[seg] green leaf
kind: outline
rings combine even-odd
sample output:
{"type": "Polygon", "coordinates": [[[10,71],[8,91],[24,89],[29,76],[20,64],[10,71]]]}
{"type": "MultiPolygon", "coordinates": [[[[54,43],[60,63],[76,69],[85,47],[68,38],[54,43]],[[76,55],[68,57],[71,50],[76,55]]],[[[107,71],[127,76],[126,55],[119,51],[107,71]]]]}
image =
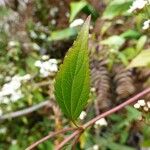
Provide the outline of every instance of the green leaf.
{"type": "Polygon", "coordinates": [[[96,10],[91,4],[87,3],[87,5],[82,9],[84,13],[85,13],[92,16],[92,19],[95,20],[98,18],[99,14],[96,10]]]}
{"type": "Polygon", "coordinates": [[[116,35],[114,35],[110,37],[102,41],[101,40],[101,44],[110,46],[112,48],[113,47],[114,48],[118,48],[122,46],[124,44],[125,40],[123,37],[116,35]]]}
{"type": "Polygon", "coordinates": [[[113,19],[115,17],[123,14],[126,13],[132,3],[132,0],[113,0],[113,2],[112,0],[106,8],[104,12],[103,17],[105,19],[113,19]]]}
{"type": "Polygon", "coordinates": [[[137,39],[141,36],[139,32],[134,30],[129,29],[129,30],[126,31],[121,34],[122,37],[128,39],[137,39]]]}
{"type": "Polygon", "coordinates": [[[89,97],[90,87],[90,75],[89,68],[88,47],[88,40],[89,26],[90,18],[88,18],[86,22],[84,24],[81,30],[78,35],[77,39],[69,50],[65,57],[64,62],[61,66],[59,71],[56,77],[55,88],[55,93],[56,99],[58,103],[65,115],[71,119],[72,121],[76,120],[87,103],[88,97],[89,97]]]}
{"type": "Polygon", "coordinates": [[[139,67],[144,67],[150,65],[150,48],[149,50],[145,50],[143,51],[132,60],[128,67],[128,68],[139,67]]]}
{"type": "Polygon", "coordinates": [[[140,37],[137,43],[136,48],[139,53],[143,48],[147,41],[147,36],[144,35],[140,37]]]}
{"type": "Polygon", "coordinates": [[[132,60],[136,55],[137,57],[138,52],[137,51],[134,47],[128,47],[126,48],[121,52],[126,56],[127,60],[132,60]]]}
{"type": "Polygon", "coordinates": [[[133,148],[125,145],[117,144],[119,143],[109,142],[108,147],[109,148],[112,150],[136,150],[133,148]]]}
{"type": "Polygon", "coordinates": [[[77,35],[77,29],[73,28],[66,28],[66,29],[55,31],[53,31],[48,39],[48,41],[52,42],[50,41],[56,41],[61,40],[68,39],[77,35]]]}
{"type": "Polygon", "coordinates": [[[87,2],[85,1],[80,1],[78,2],[71,2],[70,6],[71,10],[70,17],[70,22],[72,22],[76,16],[87,4],[87,2]]]}

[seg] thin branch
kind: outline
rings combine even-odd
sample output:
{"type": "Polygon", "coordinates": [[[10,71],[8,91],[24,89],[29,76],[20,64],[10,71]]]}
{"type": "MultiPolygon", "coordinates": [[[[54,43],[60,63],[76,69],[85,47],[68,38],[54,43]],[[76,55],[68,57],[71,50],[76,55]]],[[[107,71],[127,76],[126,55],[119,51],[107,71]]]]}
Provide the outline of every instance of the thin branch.
{"type": "Polygon", "coordinates": [[[99,115],[83,125],[84,130],[85,129],[91,126],[97,121],[100,119],[105,117],[118,111],[130,104],[134,103],[135,102],[145,95],[149,93],[150,93],[150,88],[148,88],[143,91],[139,93],[133,97],[129,99],[117,106],[99,115]]]}
{"type": "Polygon", "coordinates": [[[13,112],[6,114],[5,114],[1,116],[0,117],[0,122],[6,120],[7,119],[19,117],[25,115],[26,115],[35,111],[43,107],[48,105],[52,105],[50,102],[50,100],[45,100],[47,101],[44,101],[40,103],[30,107],[24,109],[19,111],[13,112]]]}
{"type": "Polygon", "coordinates": [[[59,134],[60,134],[64,133],[68,131],[72,131],[76,129],[77,128],[65,128],[67,129],[63,129],[53,133],[48,134],[48,135],[36,142],[32,144],[27,148],[24,150],[32,150],[33,149],[40,144],[49,139],[58,135],[59,134]]]}
{"type": "Polygon", "coordinates": [[[72,144],[72,150],[76,150],[76,146],[82,133],[81,133],[77,136],[76,137],[74,141],[72,144]]]}
{"type": "Polygon", "coordinates": [[[120,110],[126,106],[130,104],[131,104],[136,101],[140,98],[149,93],[150,93],[150,88],[148,88],[131,98],[119,105],[99,115],[88,122],[86,123],[82,126],[83,130],[81,130],[81,128],[77,130],[74,132],[60,143],[56,148],[56,150],[62,150],[60,149],[64,147],[64,145],[65,145],[71,140],[75,137],[81,134],[81,132],[82,132],[87,128],[91,126],[97,121],[102,118],[114,113],[120,110]]]}
{"type": "Polygon", "coordinates": [[[55,149],[56,150],[61,150],[64,146],[66,144],[75,137],[82,133],[84,131],[80,129],[78,129],[75,131],[69,136],[60,143],[55,149]]]}

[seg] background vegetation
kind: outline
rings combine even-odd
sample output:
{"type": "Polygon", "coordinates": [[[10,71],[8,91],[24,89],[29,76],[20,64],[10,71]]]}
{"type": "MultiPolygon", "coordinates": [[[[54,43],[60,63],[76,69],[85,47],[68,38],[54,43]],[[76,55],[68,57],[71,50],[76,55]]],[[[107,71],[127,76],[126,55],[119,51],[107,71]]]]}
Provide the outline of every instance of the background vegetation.
{"type": "MultiPolygon", "coordinates": [[[[54,93],[54,79],[60,65],[68,49],[72,44],[82,24],[90,13],[92,17],[89,44],[91,76],[91,91],[89,103],[78,119],[82,123],[107,110],[119,104],[140,91],[150,86],[150,71],[149,67],[150,61],[150,28],[145,29],[143,23],[150,18],[149,4],[142,9],[138,9],[133,12],[128,11],[133,4],[133,0],[89,0],[85,1],[57,0],[20,0],[0,0],[0,94],[0,150],[24,150],[32,143],[46,135],[51,131],[56,131],[65,127],[73,126],[65,117],[61,112],[55,100],[54,93]],[[32,108],[40,105],[36,111],[22,115],[22,110],[28,108],[32,108]],[[21,114],[19,117],[13,113],[20,110],[21,114]]],[[[94,126],[83,134],[80,139],[76,149],[95,150],[150,150],[150,145],[150,93],[133,106],[131,106],[107,118],[104,118],[96,122],[94,126]]],[[[41,150],[54,149],[53,146],[58,144],[64,137],[60,135],[56,140],[50,140],[40,145],[37,149],[41,150]]],[[[63,149],[70,149],[68,146],[63,149]]]]}

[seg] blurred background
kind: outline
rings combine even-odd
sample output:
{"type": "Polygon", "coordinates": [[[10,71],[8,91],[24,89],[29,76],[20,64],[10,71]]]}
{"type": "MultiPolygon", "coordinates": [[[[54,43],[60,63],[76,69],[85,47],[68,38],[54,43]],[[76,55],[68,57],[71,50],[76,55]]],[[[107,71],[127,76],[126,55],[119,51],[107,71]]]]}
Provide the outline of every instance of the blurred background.
{"type": "MultiPolygon", "coordinates": [[[[140,3],[142,0],[138,0],[138,5],[132,0],[87,0],[83,1],[63,0],[0,0],[0,150],[24,150],[32,143],[38,140],[52,131],[56,131],[72,125],[61,112],[55,100],[54,93],[54,79],[60,65],[68,49],[72,44],[75,39],[80,28],[87,16],[91,14],[92,18],[90,29],[89,44],[91,75],[91,92],[88,106],[84,109],[79,118],[79,122],[83,123],[86,122],[95,116],[121,103],[146,88],[150,86],[150,8],[149,1],[143,0],[144,3],[140,3]]],[[[133,105],[126,108],[106,118],[103,118],[96,122],[94,126],[86,131],[81,137],[77,146],[76,150],[150,150],[150,93],[133,105]]],[[[55,146],[66,136],[59,135],[57,139],[49,140],[38,146],[37,150],[53,150],[55,146]]],[[[70,150],[69,144],[63,149],[70,150]]]]}

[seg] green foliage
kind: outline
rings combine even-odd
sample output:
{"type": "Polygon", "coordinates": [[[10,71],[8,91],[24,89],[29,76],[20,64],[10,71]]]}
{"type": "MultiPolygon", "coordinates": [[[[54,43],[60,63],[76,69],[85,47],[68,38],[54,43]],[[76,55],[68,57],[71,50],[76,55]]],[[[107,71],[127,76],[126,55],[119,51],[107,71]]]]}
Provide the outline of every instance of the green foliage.
{"type": "Polygon", "coordinates": [[[142,35],[140,33],[134,30],[130,29],[126,31],[121,34],[122,37],[128,39],[137,39],[142,35]]]}
{"type": "Polygon", "coordinates": [[[91,15],[93,19],[95,19],[100,15],[98,13],[93,6],[88,3],[89,2],[84,1],[81,1],[77,2],[71,2],[70,6],[71,10],[70,15],[70,20],[68,21],[72,22],[81,10],[84,10],[82,11],[89,15],[91,15]]]}
{"type": "Polygon", "coordinates": [[[60,70],[56,76],[55,91],[56,98],[62,110],[66,115],[68,117],[72,120],[74,121],[79,115],[87,103],[90,88],[89,81],[90,83],[89,76],[89,72],[88,43],[88,38],[89,22],[89,18],[88,18],[78,35],[77,39],[74,43],[72,48],[70,48],[66,56],[63,64],[61,65],[60,70]]]}
{"type": "Polygon", "coordinates": [[[72,2],[70,5],[71,12],[70,17],[70,22],[72,22],[76,16],[87,4],[87,2],[85,1],[80,1],[78,2],[72,2]]]}
{"type": "MultiPolygon", "coordinates": [[[[61,63],[68,48],[72,44],[72,40],[76,37],[79,27],[73,28],[69,28],[69,23],[79,16],[82,20],[91,13],[93,29],[90,35],[90,53],[96,49],[96,55],[92,56],[97,59],[105,58],[107,55],[108,67],[113,70],[114,64],[123,64],[127,66],[130,62],[149,47],[149,30],[142,30],[142,24],[150,17],[145,13],[150,10],[148,4],[147,9],[138,10],[130,15],[126,13],[130,6],[132,0],[117,0],[89,1],[85,0],[73,1],[37,0],[27,4],[23,2],[16,4],[11,2],[5,7],[0,7],[0,94],[1,98],[1,89],[16,75],[23,75],[27,74],[31,75],[31,79],[27,81],[23,81],[19,90],[21,90],[23,97],[17,101],[6,103],[0,103],[0,117],[8,113],[24,109],[48,99],[54,98],[54,91],[53,86],[56,73],[53,73],[46,77],[41,76],[40,68],[35,66],[35,62],[40,60],[45,63],[49,58],[55,59],[58,63],[61,63]],[[74,7],[69,9],[69,5],[74,7]],[[91,38],[95,40],[93,44],[91,38]],[[70,11],[70,16],[67,15],[70,11]]],[[[135,146],[129,147],[127,144],[131,138],[135,144],[139,144],[134,140],[133,136],[138,133],[142,134],[142,140],[140,140],[140,148],[150,148],[150,117],[149,113],[139,111],[132,107],[126,107],[128,108],[105,118],[109,126],[103,126],[95,124],[83,133],[76,148],[78,150],[93,150],[97,144],[101,150],[116,150],[120,149],[131,150],[135,146]],[[137,123],[135,134],[133,129],[137,123]]],[[[27,115],[2,121],[0,129],[0,150],[24,150],[32,143],[40,139],[51,131],[55,131],[61,128],[66,128],[72,125],[68,119],[61,114],[59,109],[55,109],[55,104],[52,108],[48,106],[27,115]]],[[[96,99],[96,95],[92,92],[89,99],[91,103],[86,110],[87,115],[84,120],[80,120],[81,124],[95,117],[96,108],[91,101],[96,99]]],[[[77,86],[75,86],[73,100],[72,106],[77,105],[82,107],[76,93],[81,92],[82,78],[78,78],[77,86]]],[[[41,150],[54,149],[53,139],[45,142],[37,147],[37,150],[41,150]]],[[[125,100],[115,100],[116,96],[114,92],[117,86],[113,82],[112,86],[113,100],[111,107],[115,106],[125,100]]],[[[83,66],[81,65],[75,66],[74,63],[79,63],[80,59],[70,58],[70,62],[74,62],[66,66],[73,66],[71,72],[76,67],[83,66]]],[[[67,54],[67,58],[71,52],[77,57],[77,53],[72,52],[73,49],[78,51],[78,54],[84,53],[84,57],[87,56],[86,51],[72,48],[67,54]]],[[[68,70],[64,73],[63,80],[67,84],[72,75],[68,70]],[[64,77],[70,75],[69,79],[64,77]]],[[[140,58],[141,62],[137,60],[138,63],[144,62],[150,58],[146,54],[140,58]]],[[[70,94],[71,88],[64,84],[66,90],[64,93],[70,94]]],[[[69,143],[62,149],[67,150],[71,149],[71,144],[69,143]]],[[[136,80],[137,84],[142,88],[144,82],[136,80]]],[[[114,73],[109,70],[109,77],[115,77],[114,73]]],[[[80,42],[76,42],[78,45],[86,39],[82,36],[80,42]]],[[[84,75],[85,66],[79,74],[84,75]]],[[[53,66],[46,65],[46,68],[51,69],[53,66]]],[[[144,71],[142,67],[137,70],[144,71]]],[[[102,66],[102,74],[105,73],[102,66]]],[[[62,134],[60,138],[66,138],[62,134]]],[[[69,110],[71,106],[67,103],[69,110]]],[[[91,87],[91,92],[95,89],[91,87]]],[[[6,97],[10,100],[10,96],[6,97]]],[[[136,70],[133,75],[136,75],[136,70]]],[[[70,131],[67,135],[71,134],[70,131]]],[[[106,82],[102,80],[101,82],[106,82]]]]}
{"type": "Polygon", "coordinates": [[[126,13],[126,11],[130,8],[128,7],[132,4],[132,0],[114,0],[110,2],[106,8],[103,14],[103,18],[106,19],[113,19],[113,18],[122,14],[126,13]]]}
{"type": "Polygon", "coordinates": [[[77,35],[77,30],[74,28],[68,28],[58,31],[53,31],[48,39],[48,41],[52,41],[63,40],[68,39],[77,35]]]}
{"type": "Polygon", "coordinates": [[[139,55],[138,55],[134,58],[128,66],[128,68],[141,67],[145,67],[150,65],[150,50],[149,49],[147,50],[142,51],[139,55]]]}
{"type": "Polygon", "coordinates": [[[112,35],[114,36],[111,36],[108,38],[102,41],[101,40],[101,44],[107,45],[111,47],[112,48],[118,49],[120,47],[124,44],[125,40],[123,37],[116,35],[112,35]]]}

